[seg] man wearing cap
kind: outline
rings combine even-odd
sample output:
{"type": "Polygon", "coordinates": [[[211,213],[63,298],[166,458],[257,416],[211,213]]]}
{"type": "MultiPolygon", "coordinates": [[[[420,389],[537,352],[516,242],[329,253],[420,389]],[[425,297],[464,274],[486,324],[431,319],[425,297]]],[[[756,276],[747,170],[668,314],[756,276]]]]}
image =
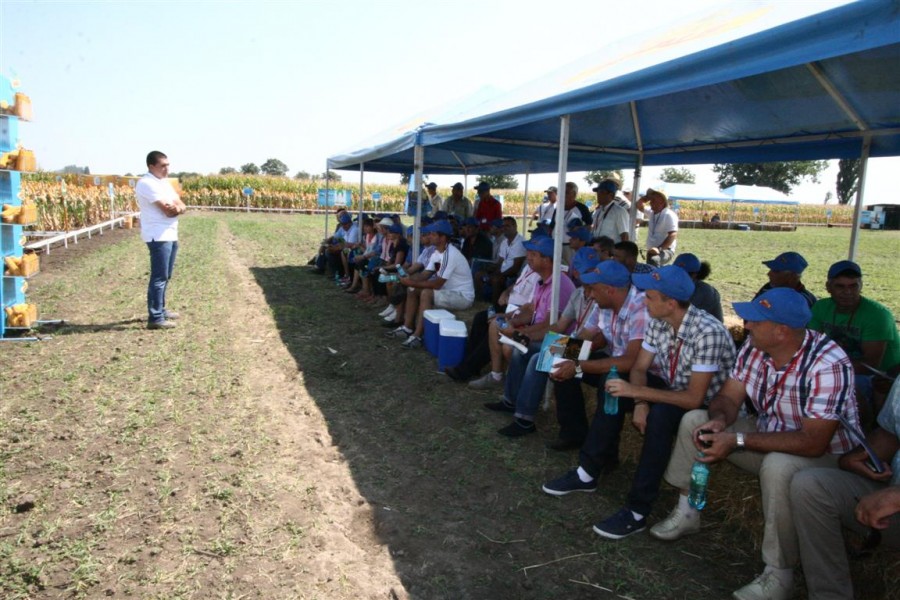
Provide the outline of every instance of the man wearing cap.
{"type": "Polygon", "coordinates": [[[612,259],[600,263],[592,270],[581,274],[581,282],[600,309],[597,322],[599,347],[605,347],[608,357],[583,361],[564,361],[551,373],[550,378],[553,382],[557,404],[557,416],[560,429],[559,438],[571,447],[580,447],[588,433],[589,427],[579,373],[595,376],[584,379],[586,383],[598,382],[598,397],[602,397],[602,385],[611,368],[615,366],[622,377],[627,377],[639,353],[649,319],[643,293],[631,285],[631,275],[624,266],[612,259]]]}
{"type": "Polygon", "coordinates": [[[489,236],[483,231],[479,229],[477,220],[472,216],[460,222],[460,232],[462,240],[461,250],[468,263],[473,266],[473,260],[491,261],[493,253],[493,242],[489,236]]]}
{"type": "Polygon", "coordinates": [[[338,216],[339,225],[326,249],[327,260],[332,272],[336,276],[346,276],[344,264],[346,260],[344,253],[344,248],[349,248],[359,243],[360,239],[360,229],[358,224],[354,223],[351,214],[345,211],[338,216]]]}
{"type": "Polygon", "coordinates": [[[554,213],[556,209],[557,195],[557,186],[551,186],[545,190],[545,196],[544,200],[538,208],[532,215],[532,220],[537,220],[539,224],[547,225],[553,220],[554,213]]]}
{"type": "Polygon", "coordinates": [[[678,254],[673,264],[685,270],[691,278],[696,289],[690,299],[691,304],[715,317],[719,322],[723,322],[723,313],[720,295],[716,289],[705,281],[711,272],[711,265],[705,261],[701,263],[700,259],[692,253],[678,254]]]}
{"type": "Polygon", "coordinates": [[[667,518],[651,528],[652,536],[671,541],[700,530],[699,512],[687,503],[693,461],[711,464],[724,460],[759,476],[765,525],[762,546],[765,569],[755,580],[732,594],[737,600],[784,600],[793,596],[793,570],[800,558],[793,514],[788,501],[791,481],[799,470],[816,467],[837,468],[838,457],[855,446],[838,419],[843,416],[852,427],[860,427],[849,358],[835,342],[821,333],[806,329],[811,313],[804,297],[789,288],[774,288],[750,302],[732,303],[736,314],[746,321],[750,342],[743,345],[727,381],[706,409],[691,410],[683,417],[664,479],[680,490],[679,502],[667,518]],[[747,396],[756,416],[740,413],[747,396]]]}
{"type": "Polygon", "coordinates": [[[878,416],[878,427],[867,435],[867,444],[885,468],[873,470],[871,458],[862,446],[839,458],[840,469],[807,469],[796,474],[791,483],[791,503],[798,535],[801,559],[809,600],[840,600],[855,598],[842,531],[843,526],[866,538],[862,550],[873,550],[877,544],[900,549],[900,520],[896,516],[900,511],[900,378],[891,389],[887,402],[878,416]]]}
{"type": "Polygon", "coordinates": [[[431,257],[432,265],[427,268],[422,277],[402,277],[399,282],[408,288],[404,324],[389,332],[390,337],[404,337],[403,347],[409,349],[421,347],[424,328],[423,312],[433,307],[455,310],[468,309],[474,303],[474,290],[470,267],[459,249],[449,243],[453,233],[451,224],[445,220],[439,220],[424,228],[423,232],[432,234],[435,251],[431,257]]]}
{"type": "MultiPolygon", "coordinates": [[[[577,201],[578,187],[574,182],[567,182],[565,189],[564,206],[563,251],[563,259],[568,265],[573,252],[569,247],[569,238],[568,231],[570,224],[573,220],[580,220],[582,226],[592,226],[592,220],[590,210],[582,203],[577,201]]],[[[554,211],[554,216],[550,226],[551,235],[555,233],[556,215],[554,211]]]]}
{"type": "Polygon", "coordinates": [[[474,188],[478,195],[478,199],[475,206],[474,215],[478,222],[481,229],[487,232],[490,228],[493,220],[502,218],[502,205],[490,194],[491,186],[486,182],[479,182],[477,186],[474,188]]]}
{"type": "Polygon", "coordinates": [[[618,242],[629,240],[630,224],[630,217],[627,210],[614,200],[618,189],[616,182],[610,179],[606,179],[592,189],[597,195],[598,205],[592,216],[593,220],[593,228],[592,233],[593,237],[607,236],[618,242]]]}
{"type": "Polygon", "coordinates": [[[650,264],[638,262],[639,252],[637,244],[631,241],[623,241],[615,243],[613,251],[613,259],[622,264],[632,273],[641,274],[652,272],[657,268],[650,264]]]}
{"type": "Polygon", "coordinates": [[[437,192],[437,184],[433,182],[429,182],[425,187],[426,191],[426,198],[431,205],[434,212],[441,210],[443,206],[443,199],[437,192]]]}
{"type": "Polygon", "coordinates": [[[471,201],[467,197],[463,196],[464,189],[462,183],[456,182],[451,189],[451,195],[443,201],[443,205],[435,210],[443,210],[449,215],[455,215],[461,221],[473,216],[474,213],[471,201]]]}
{"type": "MultiPolygon", "coordinates": [[[[534,420],[545,390],[549,373],[538,370],[541,354],[543,335],[540,340],[533,337],[527,353],[513,352],[509,362],[503,398],[500,402],[486,403],[485,407],[491,410],[513,413],[514,419],[512,423],[498,430],[499,434],[509,437],[520,437],[536,431],[534,420]]],[[[573,291],[558,321],[548,327],[550,332],[565,334],[580,340],[593,341],[597,331],[597,306],[582,286],[573,291]]],[[[575,253],[569,274],[576,277],[595,268],[599,262],[596,251],[591,248],[584,248],[575,253]]],[[[552,449],[568,449],[568,443],[557,441],[547,445],[552,449]]]]}
{"type": "Polygon", "coordinates": [[[667,264],[673,260],[677,242],[677,237],[679,221],[676,213],[668,207],[668,198],[664,192],[648,188],[646,195],[638,200],[637,209],[644,211],[645,201],[649,201],[650,211],[645,213],[648,224],[648,232],[646,245],[647,263],[659,266],[667,264]]]}
{"type": "Polygon", "coordinates": [[[894,316],[887,307],[860,294],[863,285],[861,268],[853,261],[843,260],[833,264],[829,269],[826,284],[830,297],[819,300],[812,306],[812,317],[809,323],[810,328],[824,333],[837,342],[849,356],[854,366],[857,393],[864,395],[858,401],[873,399],[875,414],[881,407],[886,389],[880,394],[873,394],[873,372],[870,367],[886,373],[900,365],[900,341],[894,316]]]}
{"type": "Polygon", "coordinates": [[[630,373],[630,382],[620,379],[607,382],[605,389],[620,399],[618,413],[613,415],[597,410],[586,441],[582,447],[579,468],[544,486],[544,491],[554,495],[564,495],[574,491],[595,491],[599,474],[619,464],[619,442],[626,412],[632,411],[632,423],[643,436],[643,444],[632,486],[623,509],[593,527],[596,533],[609,539],[620,539],[641,531],[646,527],[646,520],[659,493],[660,486],[671,452],[672,444],[684,412],[704,406],[719,391],[734,363],[735,350],[732,338],[722,323],[688,302],[695,289],[693,282],[684,270],[675,266],[666,266],[652,273],[633,276],[634,286],[645,291],[644,301],[651,319],[638,356],[630,373]]]}
{"type": "Polygon", "coordinates": [[[808,264],[804,257],[797,252],[789,251],[779,255],[774,259],[762,263],[769,268],[768,276],[769,282],[760,288],[754,299],[770,289],[782,287],[795,290],[805,298],[810,308],[816,303],[817,297],[807,290],[801,281],[801,276],[808,264]]]}

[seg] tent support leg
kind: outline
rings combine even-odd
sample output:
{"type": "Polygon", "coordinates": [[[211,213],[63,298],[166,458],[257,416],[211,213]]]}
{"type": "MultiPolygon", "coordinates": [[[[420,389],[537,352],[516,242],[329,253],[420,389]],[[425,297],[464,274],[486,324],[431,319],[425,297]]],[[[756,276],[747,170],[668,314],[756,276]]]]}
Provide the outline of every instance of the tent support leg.
{"type": "Polygon", "coordinates": [[[364,199],[364,163],[360,162],[360,177],[359,200],[358,227],[360,234],[360,240],[363,240],[362,234],[363,228],[364,199]]]}
{"type": "Polygon", "coordinates": [[[552,326],[558,319],[559,305],[559,279],[561,275],[562,247],[565,228],[565,196],[570,123],[570,115],[560,116],[560,135],[557,190],[563,190],[563,198],[557,200],[556,207],[555,228],[553,233],[554,245],[554,257],[552,274],[553,288],[551,296],[551,309],[549,322],[552,326]]]}
{"type": "Polygon", "coordinates": [[[865,136],[860,161],[859,180],[859,184],[856,196],[856,203],[854,208],[853,221],[849,251],[849,260],[855,260],[858,248],[861,214],[863,204],[867,170],[867,164],[870,152],[871,140],[871,136],[865,136]]]}
{"type": "Polygon", "coordinates": [[[525,182],[523,203],[522,232],[524,238],[524,234],[527,230],[528,216],[528,201],[529,179],[529,173],[525,173],[525,182]]]}
{"type": "Polygon", "coordinates": [[[414,179],[416,187],[417,208],[413,223],[414,230],[412,256],[414,261],[419,254],[420,242],[420,235],[423,187],[422,183],[424,159],[424,146],[417,144],[414,148],[414,179]]]}

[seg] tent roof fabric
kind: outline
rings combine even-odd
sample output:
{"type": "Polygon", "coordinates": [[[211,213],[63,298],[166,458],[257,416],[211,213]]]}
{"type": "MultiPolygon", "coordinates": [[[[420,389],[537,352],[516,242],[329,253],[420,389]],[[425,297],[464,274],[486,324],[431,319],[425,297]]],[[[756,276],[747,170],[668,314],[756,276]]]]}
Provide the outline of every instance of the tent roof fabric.
{"type": "Polygon", "coordinates": [[[734,202],[745,203],[772,204],[793,205],[798,205],[799,201],[790,199],[790,197],[783,193],[769,187],[762,186],[734,185],[721,191],[734,202]]]}
{"type": "MultiPolygon", "coordinates": [[[[486,101],[450,121],[434,121],[419,128],[415,142],[425,146],[425,173],[555,172],[558,167],[560,116],[570,115],[568,170],[575,171],[655,165],[698,164],[717,162],[757,162],[860,157],[864,137],[871,137],[871,157],[900,155],[900,3],[896,0],[864,0],[810,15],[823,4],[772,2],[726,3],[687,23],[672,24],[659,33],[600,51],[506,95],[486,101]]],[[[365,170],[389,171],[402,162],[411,171],[412,161],[390,144],[368,158],[365,170]]],[[[344,158],[328,163],[333,168],[359,168],[344,158]]]]}

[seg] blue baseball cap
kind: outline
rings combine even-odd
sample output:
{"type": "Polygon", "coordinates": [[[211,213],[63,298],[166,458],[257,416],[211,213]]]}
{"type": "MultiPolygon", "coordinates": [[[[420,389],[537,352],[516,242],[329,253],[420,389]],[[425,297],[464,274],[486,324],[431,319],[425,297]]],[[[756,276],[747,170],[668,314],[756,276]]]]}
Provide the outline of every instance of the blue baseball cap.
{"type": "Polygon", "coordinates": [[[578,227],[580,228],[570,229],[568,233],[569,233],[570,238],[575,238],[583,241],[587,243],[591,241],[591,232],[588,228],[584,227],[578,227]]]}
{"type": "Polygon", "coordinates": [[[811,318],[812,314],[806,299],[799,293],[792,289],[780,287],[771,289],[749,302],[735,302],[731,304],[738,316],[747,321],[769,321],[795,328],[805,327],[811,318]]]}
{"type": "Polygon", "coordinates": [[[688,301],[694,293],[695,285],[686,271],[680,267],[672,265],[662,267],[650,273],[644,274],[633,274],[632,279],[635,286],[642,290],[655,290],[671,298],[681,301],[688,301]]]}
{"type": "Polygon", "coordinates": [[[614,260],[604,260],[596,265],[594,269],[581,274],[581,280],[583,284],[590,285],[599,283],[611,286],[617,288],[623,288],[628,286],[631,280],[631,274],[625,266],[614,260]]]}
{"type": "Polygon", "coordinates": [[[403,233],[403,229],[401,225],[395,223],[387,227],[387,231],[390,233],[402,234],[403,233]]]}
{"type": "Polygon", "coordinates": [[[802,255],[796,252],[789,251],[779,255],[774,259],[761,262],[774,271],[787,271],[800,274],[804,271],[808,264],[802,255]]]}
{"type": "Polygon", "coordinates": [[[490,191],[491,187],[489,183],[485,182],[480,182],[476,185],[474,189],[478,191],[490,191]]]}
{"type": "Polygon", "coordinates": [[[433,219],[436,220],[447,219],[449,215],[446,211],[440,210],[436,211],[433,215],[433,219]]]}
{"type": "Polygon", "coordinates": [[[599,254],[593,247],[585,246],[576,252],[572,259],[572,266],[579,274],[583,274],[588,271],[592,270],[600,261],[599,254]]]}
{"type": "Polygon", "coordinates": [[[592,191],[597,192],[602,190],[610,192],[614,194],[618,191],[618,185],[613,181],[608,179],[601,182],[598,186],[594,187],[592,191]]]}
{"type": "Polygon", "coordinates": [[[862,271],[858,264],[849,260],[843,260],[832,264],[828,271],[827,279],[832,279],[841,275],[848,275],[852,277],[862,277],[862,271]]]}
{"type": "Polygon", "coordinates": [[[422,231],[426,233],[439,233],[443,234],[447,236],[452,236],[453,232],[451,224],[446,220],[437,220],[429,226],[423,228],[422,231]]]}
{"type": "Polygon", "coordinates": [[[498,218],[500,219],[495,219],[489,222],[490,226],[491,227],[501,229],[502,229],[504,223],[502,218],[498,218]]]}
{"type": "Polygon", "coordinates": [[[554,243],[551,237],[537,237],[523,243],[526,250],[539,252],[543,256],[552,258],[554,254],[554,243]]]}
{"type": "Polygon", "coordinates": [[[530,241],[545,237],[550,237],[546,230],[541,227],[539,227],[534,230],[531,233],[530,241]]]}
{"type": "Polygon", "coordinates": [[[339,215],[338,219],[341,224],[346,224],[351,223],[353,219],[351,215],[346,212],[344,212],[339,215]]]}
{"type": "Polygon", "coordinates": [[[461,224],[465,226],[473,226],[477,227],[479,224],[477,219],[473,217],[468,217],[463,220],[461,224]]]}
{"type": "Polygon", "coordinates": [[[695,255],[691,253],[685,253],[677,256],[673,263],[674,266],[680,267],[689,274],[699,272],[701,268],[701,263],[699,258],[695,255]]]}

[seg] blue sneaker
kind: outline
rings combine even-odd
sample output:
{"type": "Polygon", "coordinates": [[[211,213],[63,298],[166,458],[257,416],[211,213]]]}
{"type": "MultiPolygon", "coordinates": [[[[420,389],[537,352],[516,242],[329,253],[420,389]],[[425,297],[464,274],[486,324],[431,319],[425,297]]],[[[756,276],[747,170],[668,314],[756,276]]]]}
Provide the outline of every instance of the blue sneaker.
{"type": "Polygon", "coordinates": [[[639,520],[635,519],[631,510],[627,508],[623,508],[617,513],[598,524],[593,526],[593,530],[599,535],[606,538],[616,540],[621,539],[642,531],[646,528],[646,519],[642,518],[639,520]]]}
{"type": "Polygon", "coordinates": [[[545,493],[556,496],[563,496],[573,492],[594,492],[597,488],[597,483],[595,479],[588,483],[582,482],[578,475],[577,468],[569,471],[564,475],[543,485],[542,489],[545,493]]]}

